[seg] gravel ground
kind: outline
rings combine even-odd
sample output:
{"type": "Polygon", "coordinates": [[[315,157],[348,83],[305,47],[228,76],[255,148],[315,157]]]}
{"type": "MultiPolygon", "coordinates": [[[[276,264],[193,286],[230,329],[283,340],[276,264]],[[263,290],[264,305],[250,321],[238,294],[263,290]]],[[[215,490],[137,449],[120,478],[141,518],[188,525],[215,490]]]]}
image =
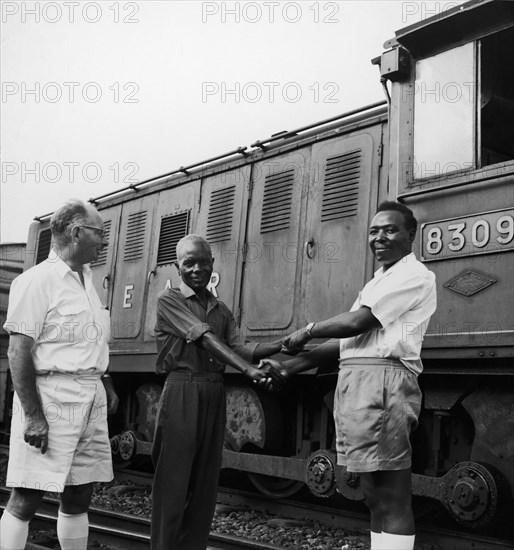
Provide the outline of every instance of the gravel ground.
{"type": "MultiPolygon", "coordinates": [[[[284,547],[302,550],[339,550],[346,545],[348,550],[365,550],[369,549],[368,536],[345,531],[339,528],[330,527],[311,520],[300,521],[281,517],[269,513],[224,505],[218,505],[211,528],[216,533],[236,536],[243,539],[249,539],[284,547]]],[[[93,498],[92,504],[107,509],[118,510],[122,509],[127,512],[139,516],[148,517],[151,509],[151,493],[149,487],[139,487],[129,484],[117,485],[114,481],[102,487],[98,487],[93,498]]]]}
{"type": "MultiPolygon", "coordinates": [[[[272,544],[286,548],[301,550],[369,550],[369,534],[356,533],[308,519],[302,520],[287,518],[264,512],[224,505],[218,505],[211,528],[215,533],[232,535],[244,539],[249,539],[272,544]]],[[[126,482],[122,484],[115,481],[106,484],[97,484],[92,501],[93,506],[149,518],[151,507],[151,491],[149,487],[139,486],[126,482]]],[[[41,538],[55,536],[37,532],[31,532],[34,543],[41,538]]],[[[416,545],[415,550],[439,550],[431,544],[416,545]]],[[[3,483],[5,476],[5,462],[0,460],[0,483],[3,483]]],[[[92,541],[90,548],[108,550],[107,547],[96,545],[92,541]]]]}
{"type": "MultiPolygon", "coordinates": [[[[265,512],[218,504],[211,528],[214,532],[276,545],[285,548],[301,550],[369,550],[369,533],[362,534],[323,524],[306,518],[302,520],[288,518],[265,512]]],[[[151,508],[151,492],[149,487],[140,487],[129,484],[118,485],[115,481],[97,488],[93,498],[93,504],[106,509],[123,510],[135,515],[149,517],[151,508]]],[[[416,545],[415,550],[439,550],[431,544],[416,545]]]]}

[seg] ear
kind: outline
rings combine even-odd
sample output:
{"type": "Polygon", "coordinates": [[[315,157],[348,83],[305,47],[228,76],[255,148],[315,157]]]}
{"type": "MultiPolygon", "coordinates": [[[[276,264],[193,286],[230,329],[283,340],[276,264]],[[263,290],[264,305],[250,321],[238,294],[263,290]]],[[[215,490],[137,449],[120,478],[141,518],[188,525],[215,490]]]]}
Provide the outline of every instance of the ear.
{"type": "Polygon", "coordinates": [[[178,262],[173,262],[173,264],[177,270],[179,276],[181,276],[181,274],[178,262]]]}
{"type": "Polygon", "coordinates": [[[78,226],[74,226],[71,230],[71,237],[72,241],[74,241],[78,240],[80,228],[78,226]]]}
{"type": "Polygon", "coordinates": [[[214,264],[215,259],[213,257],[212,259],[211,266],[215,265],[214,264]]]}
{"type": "Polygon", "coordinates": [[[409,231],[410,237],[410,242],[413,243],[415,239],[416,234],[416,230],[412,229],[409,231]]]}

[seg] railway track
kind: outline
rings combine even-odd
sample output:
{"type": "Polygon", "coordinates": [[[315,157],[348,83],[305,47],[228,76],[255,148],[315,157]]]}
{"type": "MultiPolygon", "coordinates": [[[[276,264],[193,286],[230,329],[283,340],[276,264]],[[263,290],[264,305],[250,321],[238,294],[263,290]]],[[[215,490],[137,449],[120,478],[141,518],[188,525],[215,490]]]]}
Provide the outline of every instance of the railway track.
{"type": "MultiPolygon", "coordinates": [[[[90,530],[89,540],[104,545],[113,550],[146,550],[150,548],[150,519],[133,516],[128,516],[122,512],[114,512],[91,508],[89,512],[90,530]]],[[[208,550],[279,550],[279,547],[254,541],[245,540],[227,535],[212,533],[209,540],[208,550]]],[[[31,524],[31,529],[46,531],[55,530],[58,509],[59,503],[57,499],[46,497],[31,524]]],[[[27,544],[27,550],[41,550],[54,547],[54,539],[47,537],[47,542],[41,542],[37,544],[27,544]]],[[[9,489],[0,488],[0,510],[3,511],[9,495],[9,489]]]]}
{"type": "MultiPolygon", "coordinates": [[[[365,531],[369,520],[364,514],[344,513],[327,507],[315,506],[289,501],[272,502],[257,495],[251,495],[245,492],[221,489],[219,493],[219,502],[235,507],[246,506],[300,519],[306,517],[357,531],[365,531]]],[[[149,550],[150,523],[149,519],[135,516],[128,516],[124,513],[108,511],[92,508],[89,513],[90,523],[90,539],[119,550],[149,550]]],[[[512,542],[466,534],[461,532],[424,527],[418,530],[417,540],[421,543],[437,545],[446,550],[509,550],[514,548],[512,542]]],[[[211,533],[209,550],[276,550],[281,547],[253,541],[246,541],[236,537],[211,533]]],[[[58,503],[57,499],[45,498],[42,506],[31,524],[34,529],[54,529],[57,515],[58,503]]],[[[10,492],[3,487],[0,491],[0,508],[3,509],[10,492]]]]}
{"type": "MultiPolygon", "coordinates": [[[[369,515],[329,507],[286,500],[271,501],[266,497],[241,491],[220,489],[218,493],[218,502],[235,506],[248,506],[253,509],[269,510],[269,512],[299,519],[310,518],[331,525],[353,531],[365,532],[369,530],[369,515]]],[[[446,550],[514,550],[514,541],[496,539],[458,530],[436,528],[428,525],[418,525],[416,539],[419,543],[437,546],[446,550]]]]}
{"type": "MultiPolygon", "coordinates": [[[[369,529],[369,519],[367,514],[348,511],[326,506],[289,500],[271,500],[265,496],[244,491],[224,488],[220,488],[217,501],[222,505],[236,508],[249,508],[301,520],[306,518],[351,531],[364,532],[369,529]]],[[[149,519],[124,513],[91,508],[89,515],[90,519],[90,539],[120,550],[144,550],[149,548],[150,523],[149,519]]],[[[449,550],[514,550],[514,542],[509,540],[501,540],[455,529],[442,529],[418,523],[417,541],[421,544],[425,544],[449,550]]],[[[218,550],[255,549],[253,550],[276,550],[281,547],[254,541],[248,541],[212,532],[209,549],[218,550]]],[[[57,515],[58,500],[46,498],[31,526],[42,529],[54,528],[57,515]]],[[[138,485],[147,485],[151,483],[152,475],[129,471],[117,472],[116,477],[122,482],[132,482],[138,485]]],[[[0,488],[0,510],[5,506],[9,492],[6,488],[0,488]]]]}

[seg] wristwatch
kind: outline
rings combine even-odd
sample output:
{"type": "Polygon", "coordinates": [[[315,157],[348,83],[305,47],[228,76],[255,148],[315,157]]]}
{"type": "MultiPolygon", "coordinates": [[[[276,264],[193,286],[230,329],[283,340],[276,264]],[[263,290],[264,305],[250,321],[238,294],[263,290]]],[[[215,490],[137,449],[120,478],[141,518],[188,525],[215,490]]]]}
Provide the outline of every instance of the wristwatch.
{"type": "Polygon", "coordinates": [[[306,331],[310,338],[314,338],[313,334],[311,332],[315,324],[314,322],[310,322],[306,327],[306,331]]]}

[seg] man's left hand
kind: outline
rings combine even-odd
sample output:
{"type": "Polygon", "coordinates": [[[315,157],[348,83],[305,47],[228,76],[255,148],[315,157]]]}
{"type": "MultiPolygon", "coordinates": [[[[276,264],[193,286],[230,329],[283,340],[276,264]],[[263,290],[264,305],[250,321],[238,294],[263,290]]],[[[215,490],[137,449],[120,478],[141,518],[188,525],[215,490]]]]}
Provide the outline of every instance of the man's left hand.
{"type": "Polygon", "coordinates": [[[106,392],[107,402],[107,411],[108,415],[115,414],[117,410],[119,403],[119,399],[113,385],[112,378],[109,377],[102,380],[106,392]]]}
{"type": "Polygon", "coordinates": [[[297,352],[303,349],[304,345],[311,339],[306,327],[304,327],[292,333],[284,338],[282,342],[284,347],[293,352],[297,352]]]}

